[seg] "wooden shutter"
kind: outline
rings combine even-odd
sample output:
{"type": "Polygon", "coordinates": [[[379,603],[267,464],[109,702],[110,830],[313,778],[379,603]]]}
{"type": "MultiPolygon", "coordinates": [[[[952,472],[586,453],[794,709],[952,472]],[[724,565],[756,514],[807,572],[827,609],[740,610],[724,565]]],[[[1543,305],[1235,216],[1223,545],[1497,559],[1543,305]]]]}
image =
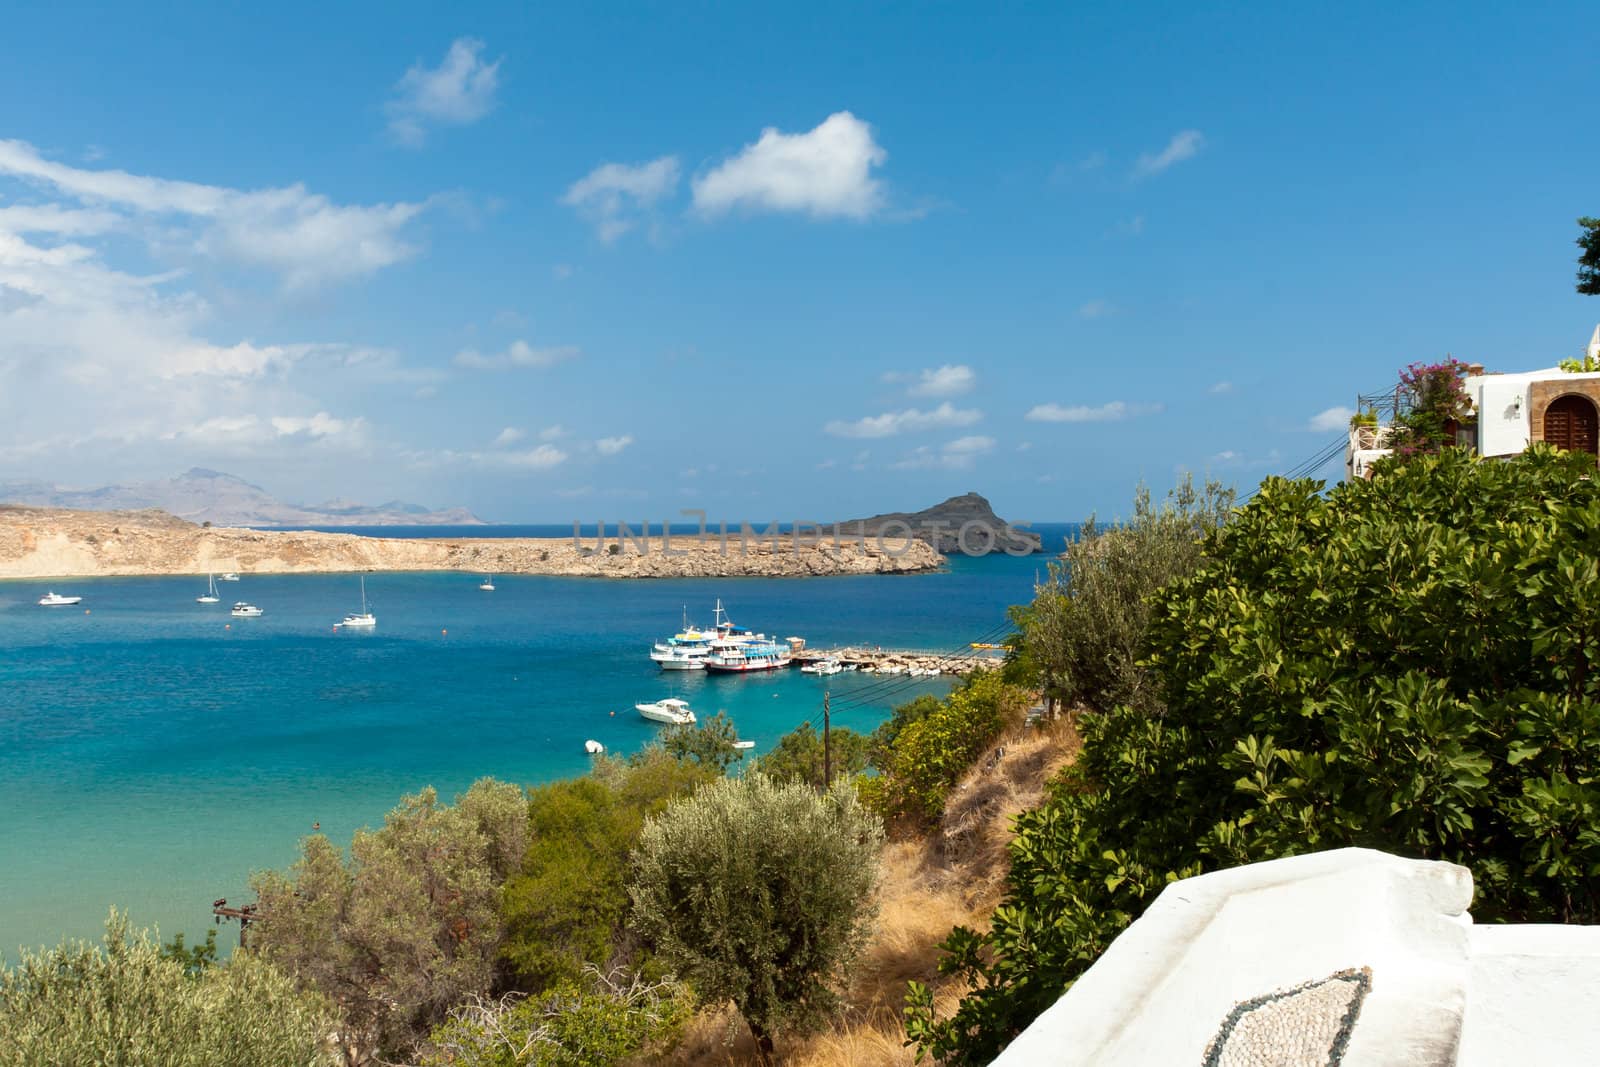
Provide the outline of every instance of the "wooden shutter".
{"type": "Polygon", "coordinates": [[[1546,410],[1544,418],[1544,440],[1558,448],[1595,454],[1600,450],[1600,418],[1593,403],[1583,397],[1568,394],[1553,401],[1546,410]]]}

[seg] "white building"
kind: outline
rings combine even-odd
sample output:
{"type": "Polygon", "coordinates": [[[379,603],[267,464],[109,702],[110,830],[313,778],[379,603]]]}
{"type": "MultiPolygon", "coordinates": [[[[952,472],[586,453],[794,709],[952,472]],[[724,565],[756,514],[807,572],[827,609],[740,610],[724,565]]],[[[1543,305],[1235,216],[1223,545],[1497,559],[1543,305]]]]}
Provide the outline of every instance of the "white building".
{"type": "MultiPolygon", "coordinates": [[[[1487,457],[1515,455],[1533,443],[1543,441],[1560,448],[1600,455],[1600,371],[1567,371],[1557,367],[1514,373],[1484,373],[1481,366],[1473,365],[1462,381],[1472,409],[1469,418],[1457,427],[1457,442],[1487,457]]],[[[1349,478],[1370,477],[1373,463],[1389,454],[1390,425],[1372,427],[1352,425],[1347,449],[1346,474],[1349,478]]],[[[1600,326],[1596,328],[1584,354],[1590,365],[1600,366],[1600,326]]],[[[1391,420],[1404,399],[1398,397],[1385,413],[1391,420]]]]}

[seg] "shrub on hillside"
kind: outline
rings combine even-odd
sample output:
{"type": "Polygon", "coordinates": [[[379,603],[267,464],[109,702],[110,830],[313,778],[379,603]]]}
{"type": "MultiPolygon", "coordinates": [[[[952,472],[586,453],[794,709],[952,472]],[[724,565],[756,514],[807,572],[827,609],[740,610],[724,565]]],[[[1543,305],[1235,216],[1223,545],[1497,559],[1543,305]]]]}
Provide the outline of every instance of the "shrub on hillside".
{"type": "Polygon", "coordinates": [[[112,911],[101,946],[74,941],[42,953],[25,952],[15,967],[0,969],[0,1067],[34,1067],[45,1064],[159,1064],[163,1067],[320,1067],[338,1062],[327,1036],[334,1028],[333,1007],[318,995],[297,991],[294,981],[251,953],[240,953],[225,964],[207,965],[191,973],[180,959],[165,954],[148,932],[131,933],[127,917],[112,911]]]}
{"type": "Polygon", "coordinates": [[[900,728],[878,762],[879,775],[860,779],[858,785],[864,801],[887,821],[932,822],[941,815],[950,789],[1007,728],[1020,722],[1028,702],[1027,692],[1004,681],[997,671],[980,671],[968,677],[943,701],[934,706],[914,702],[915,717],[900,728]]]}
{"type": "Polygon", "coordinates": [[[288,873],[264,872],[251,880],[259,899],[258,917],[251,927],[251,944],[260,954],[333,999],[344,1015],[350,1045],[400,1052],[440,1020],[454,1003],[489,990],[501,940],[500,889],[526,849],[528,815],[520,788],[484,778],[452,806],[441,804],[432,788],[402,800],[378,831],[360,830],[353,836],[348,862],[323,834],[303,840],[301,858],[288,873]]]}
{"type": "Polygon", "coordinates": [[[1321,483],[1269,479],[1252,502],[1206,541],[1204,566],[1160,594],[1150,622],[1150,666],[1166,710],[1157,718],[1128,705],[1083,717],[1084,750],[1044,806],[1019,818],[1006,897],[986,935],[958,928],[940,968],[974,984],[952,1018],[935,1019],[928,989],[912,987],[907,1034],[926,1052],[952,1063],[985,1063],[1082,973],[1168,882],[1205,871],[1319,849],[1357,845],[1464,864],[1474,872],[1476,916],[1527,921],[1600,921],[1600,585],[1600,496],[1592,457],[1562,455],[1540,446],[1509,462],[1482,462],[1452,448],[1321,494],[1321,483]]]}
{"type": "Polygon", "coordinates": [[[1149,712],[1158,709],[1160,696],[1148,670],[1142,666],[1152,595],[1171,582],[1191,574],[1201,561],[1201,540],[1225,523],[1234,505],[1234,492],[1212,482],[1197,490],[1187,475],[1158,507],[1144,486],[1136,494],[1133,518],[1121,526],[1099,527],[1092,518],[1067,548],[1062,562],[1049,565],[1049,579],[1038,587],[1033,603],[1012,610],[1020,636],[1013,653],[1051,699],[1102,710],[1124,703],[1149,712]]]}
{"type": "Polygon", "coordinates": [[[564,982],[534,997],[510,996],[501,1000],[476,998],[451,1010],[449,1020],[434,1031],[419,1061],[420,1067],[611,1067],[651,1047],[662,1048],[673,1041],[690,1013],[693,1001],[685,987],[673,981],[649,982],[617,972],[605,976],[592,969],[578,981],[564,982]]]}
{"type": "Polygon", "coordinates": [[[615,956],[628,954],[624,929],[628,900],[625,885],[628,858],[647,817],[662,810],[670,800],[687,793],[713,777],[711,770],[670,757],[654,746],[629,759],[602,759],[589,777],[554,782],[528,791],[529,838],[520,869],[507,881],[502,901],[507,931],[502,953],[516,988],[531,992],[579,980],[586,967],[604,966],[615,956]]]}
{"type": "Polygon", "coordinates": [[[720,711],[695,725],[680,725],[669,728],[662,740],[662,746],[667,754],[680,761],[689,761],[718,775],[725,774],[731,765],[743,759],[743,752],[734,745],[739,740],[736,727],[726,713],[720,711]]]}
{"type": "MultiPolygon", "coordinates": [[[[756,762],[756,768],[778,783],[796,782],[820,789],[826,788],[824,741],[822,734],[808,722],[799,728],[783,736],[776,745],[756,762]]],[[[830,730],[832,777],[854,777],[868,767],[868,738],[847,728],[835,727],[830,730]]]]}
{"type": "Polygon", "coordinates": [[[780,785],[759,773],[713,782],[648,822],[634,855],[635,873],[630,887],[634,922],[665,960],[706,1002],[733,1001],[764,1053],[770,1054],[775,1036],[815,1028],[833,1011],[844,972],[866,939],[874,910],[882,831],[877,819],[863,809],[847,787],[820,796],[801,784],[780,785]]]}

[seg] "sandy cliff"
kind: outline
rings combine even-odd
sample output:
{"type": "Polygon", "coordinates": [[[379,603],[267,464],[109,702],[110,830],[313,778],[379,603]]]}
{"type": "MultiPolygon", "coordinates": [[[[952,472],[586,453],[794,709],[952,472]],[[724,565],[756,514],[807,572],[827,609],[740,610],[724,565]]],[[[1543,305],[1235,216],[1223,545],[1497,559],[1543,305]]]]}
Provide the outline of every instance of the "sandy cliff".
{"type": "Polygon", "coordinates": [[[594,550],[594,540],[508,538],[392,539],[333,533],[265,531],[201,527],[159,511],[103,512],[0,506],[0,578],[158,574],[338,572],[359,570],[487,572],[628,578],[747,576],[794,576],[920,572],[938,568],[943,559],[925,542],[895,540],[808,544],[752,540],[743,547],[735,536],[724,544],[716,539],[651,538],[642,553],[632,541],[623,542],[620,551],[594,550]]]}

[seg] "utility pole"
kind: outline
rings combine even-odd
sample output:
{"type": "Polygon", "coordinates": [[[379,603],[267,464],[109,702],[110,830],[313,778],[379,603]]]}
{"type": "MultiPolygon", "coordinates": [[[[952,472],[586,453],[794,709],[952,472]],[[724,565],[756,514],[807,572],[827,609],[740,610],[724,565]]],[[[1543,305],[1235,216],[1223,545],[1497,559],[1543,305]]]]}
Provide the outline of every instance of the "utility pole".
{"type": "Polygon", "coordinates": [[[831,744],[830,721],[830,694],[825,689],[823,710],[824,726],[824,778],[823,789],[825,793],[831,786],[831,744]]]}

